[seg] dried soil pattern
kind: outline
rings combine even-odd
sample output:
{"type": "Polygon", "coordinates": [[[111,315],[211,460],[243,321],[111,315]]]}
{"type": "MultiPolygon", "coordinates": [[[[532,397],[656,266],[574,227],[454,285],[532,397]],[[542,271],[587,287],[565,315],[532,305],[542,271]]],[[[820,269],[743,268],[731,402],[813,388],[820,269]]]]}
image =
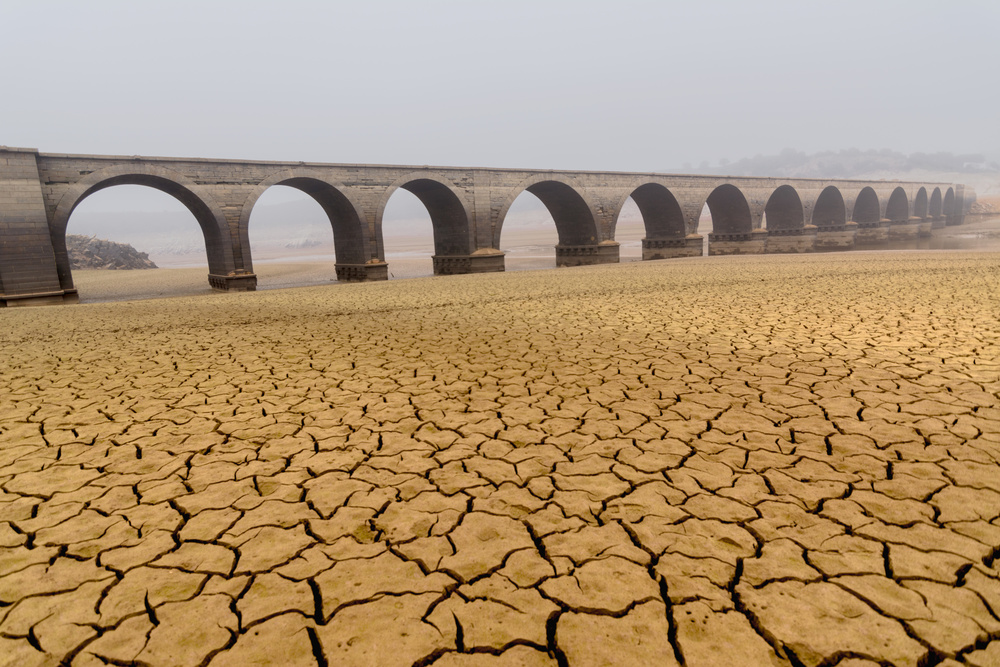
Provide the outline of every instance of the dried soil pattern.
{"type": "Polygon", "coordinates": [[[6,312],[0,343],[0,660],[19,665],[248,665],[612,665],[996,665],[1000,659],[1000,287],[1000,256],[860,253],[851,256],[749,257],[452,278],[6,312]]]}

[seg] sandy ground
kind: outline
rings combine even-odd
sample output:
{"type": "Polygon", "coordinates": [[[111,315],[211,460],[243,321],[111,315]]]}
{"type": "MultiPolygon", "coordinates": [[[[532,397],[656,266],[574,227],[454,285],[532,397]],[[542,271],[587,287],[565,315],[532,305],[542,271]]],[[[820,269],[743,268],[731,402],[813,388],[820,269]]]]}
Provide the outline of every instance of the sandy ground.
{"type": "Polygon", "coordinates": [[[0,344],[0,664],[307,665],[865,665],[1000,665],[1000,405],[1000,253],[917,252],[725,257],[294,289],[5,311],[0,344]]]}
{"type": "MultiPolygon", "coordinates": [[[[84,303],[201,295],[212,293],[207,282],[207,267],[204,256],[173,257],[177,263],[155,270],[125,271],[78,270],[73,272],[74,283],[84,303]]],[[[328,249],[291,250],[278,248],[254,252],[254,270],[258,278],[258,290],[335,284],[335,259],[331,242],[328,249]]],[[[1000,217],[971,218],[964,226],[935,230],[933,237],[884,244],[866,250],[1000,250],[1000,217]]],[[[541,229],[515,228],[508,230],[504,238],[505,266],[507,272],[550,269],[555,266],[555,245],[557,237],[554,227],[541,229]]],[[[433,244],[426,236],[409,236],[386,239],[390,280],[433,276],[433,244]]],[[[619,226],[616,236],[620,244],[620,259],[623,264],[641,261],[641,241],[644,231],[640,221],[628,220],[619,226]]],[[[706,235],[712,226],[709,218],[699,226],[706,235]]]]}

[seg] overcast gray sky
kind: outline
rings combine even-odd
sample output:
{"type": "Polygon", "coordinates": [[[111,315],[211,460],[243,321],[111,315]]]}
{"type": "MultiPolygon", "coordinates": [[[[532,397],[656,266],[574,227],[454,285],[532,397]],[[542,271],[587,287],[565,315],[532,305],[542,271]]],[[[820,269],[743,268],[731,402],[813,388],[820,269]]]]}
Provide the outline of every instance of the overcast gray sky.
{"type": "Polygon", "coordinates": [[[1000,1],[984,0],[679,2],[556,0],[269,1],[165,0],[150,2],[0,0],[0,82],[0,144],[35,147],[43,151],[347,162],[655,171],[794,148],[808,152],[847,148],[1000,153],[1000,39],[1000,1]]]}

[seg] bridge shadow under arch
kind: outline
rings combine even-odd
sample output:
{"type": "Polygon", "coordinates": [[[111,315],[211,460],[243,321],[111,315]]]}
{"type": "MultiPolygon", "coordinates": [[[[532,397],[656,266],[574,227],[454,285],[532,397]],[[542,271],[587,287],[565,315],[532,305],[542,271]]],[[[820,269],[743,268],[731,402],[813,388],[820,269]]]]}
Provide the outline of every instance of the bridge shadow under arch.
{"type": "Polygon", "coordinates": [[[954,189],[955,188],[949,187],[944,195],[943,208],[943,214],[948,217],[955,216],[960,212],[956,210],[956,197],[954,189]]]}
{"type": "Polygon", "coordinates": [[[910,214],[909,202],[905,190],[901,187],[897,187],[892,192],[889,198],[886,208],[885,218],[894,222],[904,222],[909,220],[910,214]]]}
{"type": "Polygon", "coordinates": [[[837,186],[828,186],[821,191],[814,205],[812,215],[812,224],[818,227],[841,227],[847,223],[847,213],[846,204],[842,193],[837,186]]]}
{"type": "Polygon", "coordinates": [[[928,217],[928,199],[927,192],[925,187],[920,187],[915,196],[912,215],[919,218],[924,219],[928,217]]]}
{"type": "Polygon", "coordinates": [[[931,218],[940,218],[943,213],[943,202],[942,193],[940,187],[935,187],[930,196],[928,210],[929,214],[931,218]]]}
{"type": "MultiPolygon", "coordinates": [[[[682,209],[675,195],[665,186],[659,183],[645,183],[632,190],[629,196],[634,202],[640,213],[647,239],[678,239],[686,236],[686,225],[682,209]]],[[[621,216],[621,211],[626,208],[623,204],[615,221],[615,231],[621,216]]]]}
{"type": "Polygon", "coordinates": [[[862,226],[877,225],[881,218],[880,202],[877,194],[872,187],[866,186],[859,193],[854,204],[852,216],[852,220],[862,226]]]}
{"type": "Polygon", "coordinates": [[[764,212],[765,228],[769,231],[786,231],[799,230],[804,227],[804,213],[802,203],[797,191],[791,186],[786,184],[776,188],[767,201],[764,212]]]}
{"type": "Polygon", "coordinates": [[[753,228],[753,223],[748,201],[742,191],[737,187],[731,184],[723,184],[714,189],[705,200],[712,219],[712,236],[735,236],[752,234],[753,228]]]}

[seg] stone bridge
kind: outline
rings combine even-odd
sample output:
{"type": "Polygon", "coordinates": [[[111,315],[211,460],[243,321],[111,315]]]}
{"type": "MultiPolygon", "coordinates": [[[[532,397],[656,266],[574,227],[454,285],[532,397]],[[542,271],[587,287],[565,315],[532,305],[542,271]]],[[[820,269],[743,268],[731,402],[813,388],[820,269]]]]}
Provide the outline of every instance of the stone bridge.
{"type": "Polygon", "coordinates": [[[400,187],[416,195],[426,207],[433,224],[435,274],[504,271],[504,254],[499,249],[504,220],[515,199],[526,190],[537,196],[552,215],[558,231],[557,266],[618,262],[617,220],[629,196],[636,202],[644,221],[643,260],[702,255],[703,243],[697,224],[706,203],[713,218],[708,254],[823,251],[853,248],[856,243],[928,234],[933,227],[962,223],[968,193],[963,185],[915,182],[756,178],[635,173],[341,164],[149,157],[50,154],[31,149],[0,147],[0,306],[77,300],[65,243],[67,223],[78,204],[96,191],[122,184],[149,186],[176,197],[191,211],[201,227],[205,241],[211,287],[221,290],[254,290],[256,285],[248,233],[250,215],[257,200],[272,185],[295,187],[315,199],[329,217],[334,238],[337,280],[385,280],[387,273],[382,233],[383,212],[391,195],[400,187]]]}

